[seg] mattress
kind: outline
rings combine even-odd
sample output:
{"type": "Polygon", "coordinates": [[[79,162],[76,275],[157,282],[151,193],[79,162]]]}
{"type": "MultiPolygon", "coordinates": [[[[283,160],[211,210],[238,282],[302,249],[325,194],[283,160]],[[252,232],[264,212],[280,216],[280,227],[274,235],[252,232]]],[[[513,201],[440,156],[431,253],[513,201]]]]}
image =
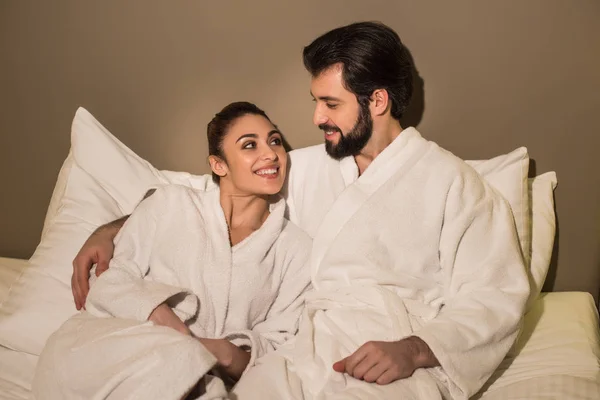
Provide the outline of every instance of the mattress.
{"type": "MultiPolygon", "coordinates": [[[[596,400],[600,399],[600,333],[598,327],[598,313],[591,295],[583,292],[565,292],[561,293],[544,293],[536,300],[535,304],[525,318],[520,337],[513,348],[482,390],[473,398],[487,400],[547,399],[596,400]]],[[[28,398],[37,360],[36,356],[0,347],[0,400],[20,400],[28,398]]],[[[11,285],[28,262],[0,257],[0,302],[5,298],[11,285]]]]}
{"type": "Polygon", "coordinates": [[[560,292],[558,293],[542,293],[525,317],[521,333],[515,345],[481,391],[473,399],[495,400],[530,399],[556,399],[595,400],[600,399],[600,344],[598,314],[593,298],[589,293],[579,292],[560,292]]]}
{"type": "Polygon", "coordinates": [[[19,400],[28,399],[31,388],[31,384],[33,377],[37,360],[37,356],[27,354],[14,351],[0,346],[0,400],[19,400]]]}
{"type": "MultiPolygon", "coordinates": [[[[37,360],[37,356],[18,352],[0,346],[0,400],[15,400],[28,399],[31,384],[37,360]]],[[[26,266],[27,262],[23,260],[4,258],[0,258],[0,302],[4,301],[9,292],[9,288],[18,277],[26,266]]]]}

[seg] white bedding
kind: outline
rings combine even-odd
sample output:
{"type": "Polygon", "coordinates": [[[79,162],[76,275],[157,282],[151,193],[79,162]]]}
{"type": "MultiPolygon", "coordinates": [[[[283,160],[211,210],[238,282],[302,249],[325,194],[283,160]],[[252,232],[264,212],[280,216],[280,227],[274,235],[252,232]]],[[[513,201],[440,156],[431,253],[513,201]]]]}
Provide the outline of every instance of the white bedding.
{"type": "Polygon", "coordinates": [[[28,399],[38,356],[31,355],[0,347],[0,400],[20,400],[28,399]]]}
{"type": "MultiPolygon", "coordinates": [[[[35,367],[37,360],[37,356],[18,352],[0,346],[0,400],[16,400],[27,399],[29,395],[35,367]]],[[[16,280],[27,265],[27,261],[0,257],[0,303],[4,301],[9,291],[11,286],[16,280]]]]}
{"type": "Polygon", "coordinates": [[[598,314],[591,294],[582,292],[564,292],[560,293],[542,293],[526,316],[523,328],[517,343],[481,391],[474,399],[494,400],[527,399],[578,399],[585,400],[600,399],[600,344],[598,314]]]}
{"type": "MultiPolygon", "coordinates": [[[[598,327],[598,314],[590,294],[579,292],[565,292],[563,293],[544,293],[537,300],[525,319],[525,324],[518,343],[491,378],[484,388],[474,399],[492,400],[547,399],[600,400],[600,335],[598,327]]],[[[37,357],[0,347],[0,400],[19,400],[28,398],[37,357]]],[[[0,257],[0,301],[3,301],[11,285],[26,265],[26,261],[10,259],[0,257]]]]}
{"type": "Polygon", "coordinates": [[[27,261],[23,260],[8,258],[0,257],[0,304],[5,301],[6,297],[7,296],[12,285],[19,276],[23,270],[27,265],[27,261]]]}

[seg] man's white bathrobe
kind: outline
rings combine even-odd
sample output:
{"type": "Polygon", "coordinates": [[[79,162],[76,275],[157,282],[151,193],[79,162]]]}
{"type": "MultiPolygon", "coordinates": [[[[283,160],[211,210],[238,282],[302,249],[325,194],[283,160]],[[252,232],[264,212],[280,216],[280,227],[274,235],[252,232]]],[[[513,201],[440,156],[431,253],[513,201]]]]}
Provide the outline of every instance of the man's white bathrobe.
{"type": "Polygon", "coordinates": [[[308,261],[311,240],[304,232],[284,218],[285,206],[283,199],[271,205],[271,212],[262,227],[240,243],[231,248],[225,217],[220,204],[218,187],[205,191],[196,191],[180,186],[161,187],[137,208],[116,238],[115,253],[108,270],[93,283],[86,302],[87,311],[68,320],[49,340],[40,358],[33,389],[37,399],[181,399],[205,374],[209,374],[203,382],[207,391],[201,398],[225,398],[227,394],[222,381],[209,373],[217,360],[197,340],[166,327],[156,326],[146,319],[160,303],[167,302],[197,337],[226,338],[237,345],[248,347],[251,354],[250,367],[258,357],[276,348],[294,335],[302,309],[303,295],[310,284],[308,261]]]}
{"type": "Polygon", "coordinates": [[[234,390],[239,399],[415,399],[432,400],[442,398],[466,399],[479,389],[503,359],[516,338],[529,288],[511,211],[507,202],[464,162],[421,136],[414,128],[407,128],[376,158],[361,176],[352,156],[337,162],[327,155],[322,145],[292,152],[288,192],[289,217],[312,236],[311,275],[314,291],[306,296],[306,307],[294,345],[287,345],[261,359],[242,379],[234,390]],[[414,334],[427,342],[442,367],[417,370],[412,377],[383,386],[364,382],[333,371],[332,364],[352,353],[367,341],[394,341],[414,334]]]}

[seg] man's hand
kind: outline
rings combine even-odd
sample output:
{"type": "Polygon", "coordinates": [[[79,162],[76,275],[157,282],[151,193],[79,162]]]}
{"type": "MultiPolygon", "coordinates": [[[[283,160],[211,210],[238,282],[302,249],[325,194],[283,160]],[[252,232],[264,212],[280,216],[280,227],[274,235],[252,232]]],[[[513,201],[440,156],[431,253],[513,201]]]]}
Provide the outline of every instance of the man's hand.
{"type": "Polygon", "coordinates": [[[410,377],[417,368],[434,367],[440,364],[424,341],[417,337],[412,336],[395,342],[367,342],[351,355],[335,363],[332,368],[337,372],[344,373],[367,382],[375,382],[381,385],[388,384],[396,380],[410,377]]]}
{"type": "Polygon", "coordinates": [[[73,261],[73,273],[71,281],[72,291],[77,310],[84,308],[87,295],[89,291],[89,275],[93,264],[96,264],[96,275],[98,276],[108,269],[110,259],[112,258],[114,251],[114,246],[113,239],[128,217],[124,217],[99,228],[88,238],[73,261]]]}

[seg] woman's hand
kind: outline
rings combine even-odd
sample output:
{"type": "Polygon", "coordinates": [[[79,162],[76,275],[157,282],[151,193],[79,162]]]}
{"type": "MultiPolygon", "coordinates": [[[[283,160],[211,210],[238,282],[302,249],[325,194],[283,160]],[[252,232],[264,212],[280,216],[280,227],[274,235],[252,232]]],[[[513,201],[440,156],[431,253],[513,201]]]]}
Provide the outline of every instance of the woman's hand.
{"type": "MultiPolygon", "coordinates": [[[[218,365],[230,376],[236,380],[240,378],[250,359],[250,354],[246,351],[238,347],[226,339],[219,339],[197,338],[204,347],[214,355],[217,360],[218,365]]],[[[185,324],[166,303],[162,303],[152,311],[148,319],[157,325],[170,327],[186,335],[192,336],[191,332],[185,324]]]]}
{"type": "Polygon", "coordinates": [[[165,302],[156,307],[150,315],[148,319],[157,325],[170,327],[174,329],[183,334],[191,336],[191,332],[187,326],[174,312],[165,302]]]}
{"type": "Polygon", "coordinates": [[[250,353],[242,349],[225,339],[213,339],[199,338],[198,340],[216,357],[219,365],[228,375],[236,380],[239,379],[246,368],[250,360],[250,353]]]}

